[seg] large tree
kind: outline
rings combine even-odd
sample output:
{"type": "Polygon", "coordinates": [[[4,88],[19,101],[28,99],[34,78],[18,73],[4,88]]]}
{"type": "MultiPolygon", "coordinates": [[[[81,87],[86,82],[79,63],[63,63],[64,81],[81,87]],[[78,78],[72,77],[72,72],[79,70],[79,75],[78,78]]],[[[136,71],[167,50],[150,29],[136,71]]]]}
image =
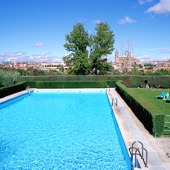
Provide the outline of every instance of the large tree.
{"type": "Polygon", "coordinates": [[[95,31],[96,29],[96,34],[94,35],[89,35],[87,31],[85,31],[83,24],[79,23],[73,27],[73,31],[69,34],[71,35],[66,35],[66,42],[64,45],[67,51],[71,52],[70,54],[64,57],[63,58],[64,62],[66,63],[69,68],[69,73],[72,74],[82,75],[89,74],[106,74],[111,71],[112,67],[107,60],[107,55],[111,54],[114,49],[114,35],[112,30],[111,32],[109,25],[106,23],[101,23],[96,26],[95,31]]]}
{"type": "Polygon", "coordinates": [[[110,64],[107,60],[107,55],[112,54],[112,53],[114,49],[114,35],[112,30],[111,32],[109,25],[106,23],[101,23],[97,25],[95,29],[96,31],[96,35],[93,35],[91,38],[91,47],[90,58],[91,68],[92,74],[107,74],[108,70],[110,72],[112,68],[112,67],[110,64]]]}
{"type": "Polygon", "coordinates": [[[67,51],[71,52],[72,53],[68,55],[63,58],[63,59],[68,66],[69,68],[69,73],[73,74],[82,75],[88,74],[89,70],[88,54],[88,50],[87,49],[89,45],[89,36],[87,31],[85,31],[83,24],[79,23],[78,23],[73,27],[73,31],[72,31],[69,36],[67,33],[66,38],[66,42],[64,45],[67,51]]]}

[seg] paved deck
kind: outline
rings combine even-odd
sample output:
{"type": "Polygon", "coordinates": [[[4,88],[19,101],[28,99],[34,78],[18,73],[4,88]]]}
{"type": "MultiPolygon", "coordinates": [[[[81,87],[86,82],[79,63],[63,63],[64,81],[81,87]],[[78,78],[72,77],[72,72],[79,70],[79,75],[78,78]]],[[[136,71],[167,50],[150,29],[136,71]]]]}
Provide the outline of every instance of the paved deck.
{"type": "MultiPolygon", "coordinates": [[[[146,168],[143,163],[143,162],[139,157],[140,166],[141,164],[141,169],[154,170],[170,170],[170,155],[168,158],[168,153],[170,154],[170,138],[156,138],[151,135],[144,127],[134,114],[132,111],[122,99],[115,89],[107,89],[110,101],[112,102],[112,98],[116,98],[117,100],[117,106],[113,105],[113,109],[118,122],[119,127],[122,133],[127,149],[131,147],[133,142],[135,141],[139,141],[143,143],[144,148],[146,148],[148,152],[148,167],[146,168]]],[[[137,146],[135,147],[140,147],[140,144],[137,146]]]]}

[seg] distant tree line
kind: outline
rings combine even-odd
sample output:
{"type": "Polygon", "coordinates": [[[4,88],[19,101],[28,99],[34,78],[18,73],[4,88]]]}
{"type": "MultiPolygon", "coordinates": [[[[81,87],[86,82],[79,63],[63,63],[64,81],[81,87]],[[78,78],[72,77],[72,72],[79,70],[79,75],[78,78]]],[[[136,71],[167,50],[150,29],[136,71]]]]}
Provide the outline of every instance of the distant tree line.
{"type": "MultiPolygon", "coordinates": [[[[20,76],[40,76],[57,75],[61,75],[61,73],[59,73],[54,70],[53,70],[49,72],[45,72],[40,70],[34,69],[23,70],[19,69],[14,69],[10,68],[3,70],[5,69],[0,68],[0,87],[2,87],[10,85],[17,83],[19,75],[20,76]]],[[[159,75],[157,76],[164,75],[170,75],[170,71],[163,69],[158,70],[153,73],[152,71],[144,72],[139,71],[135,66],[130,73],[129,71],[128,74],[129,75],[139,75],[143,76],[150,75],[159,75]]],[[[114,75],[123,75],[125,74],[121,73],[115,71],[113,74],[114,75]]]]}

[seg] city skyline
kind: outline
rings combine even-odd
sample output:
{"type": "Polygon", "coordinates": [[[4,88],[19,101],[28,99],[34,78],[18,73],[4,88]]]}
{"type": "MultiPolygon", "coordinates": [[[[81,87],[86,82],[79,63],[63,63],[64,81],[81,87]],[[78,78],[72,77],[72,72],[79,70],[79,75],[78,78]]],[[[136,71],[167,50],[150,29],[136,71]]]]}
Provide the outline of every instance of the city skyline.
{"type": "Polygon", "coordinates": [[[85,0],[87,1],[72,0],[0,0],[0,19],[1,23],[0,30],[0,36],[1,40],[0,45],[0,61],[47,61],[55,62],[62,61],[62,57],[68,53],[63,46],[65,42],[65,35],[70,33],[73,29],[73,26],[80,22],[84,24],[84,28],[91,34],[95,34],[95,26],[101,22],[108,23],[115,36],[115,43],[114,45],[115,49],[112,54],[108,56],[109,60],[114,61],[114,54],[116,50],[121,51],[123,47],[122,46],[130,40],[132,44],[132,55],[137,58],[143,61],[149,61],[166,60],[170,59],[170,43],[169,39],[170,17],[170,0],[133,0],[129,1],[125,0],[116,1],[110,0],[85,0]]]}

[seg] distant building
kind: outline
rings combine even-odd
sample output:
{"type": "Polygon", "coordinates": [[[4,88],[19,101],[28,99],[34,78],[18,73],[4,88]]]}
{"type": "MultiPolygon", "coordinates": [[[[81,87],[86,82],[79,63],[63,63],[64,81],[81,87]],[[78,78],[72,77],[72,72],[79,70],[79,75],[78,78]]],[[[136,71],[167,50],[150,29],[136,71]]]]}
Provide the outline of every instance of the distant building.
{"type": "Polygon", "coordinates": [[[161,69],[170,71],[170,60],[166,61],[160,61],[154,62],[155,66],[153,69],[153,73],[154,72],[158,70],[162,70],[161,69]]]}
{"type": "Polygon", "coordinates": [[[0,68],[11,68],[12,67],[11,62],[6,61],[8,62],[5,61],[1,61],[0,64],[0,68]]]}
{"type": "MultiPolygon", "coordinates": [[[[65,63],[61,62],[12,62],[11,65],[11,67],[17,69],[28,70],[30,68],[34,69],[41,70],[48,72],[51,70],[56,70],[54,71],[62,72],[66,70],[67,70],[68,67],[67,67],[65,63]]],[[[4,66],[4,64],[0,64],[0,67],[4,66]]]]}
{"type": "Polygon", "coordinates": [[[39,69],[44,71],[48,71],[52,70],[61,71],[62,68],[64,68],[65,64],[61,62],[42,62],[39,69]]]}
{"type": "Polygon", "coordinates": [[[12,62],[12,67],[16,69],[18,69],[27,70],[28,66],[27,67],[27,63],[16,62],[12,62]]]}
{"type": "Polygon", "coordinates": [[[113,67],[120,72],[127,72],[131,71],[134,66],[139,67],[139,65],[142,65],[142,62],[138,59],[134,58],[130,53],[127,53],[127,54],[120,57],[119,54],[119,53],[116,49],[115,56],[115,62],[113,63],[113,67]]]}
{"type": "Polygon", "coordinates": [[[3,61],[2,64],[6,65],[10,65],[12,63],[9,61],[3,61]]]}

